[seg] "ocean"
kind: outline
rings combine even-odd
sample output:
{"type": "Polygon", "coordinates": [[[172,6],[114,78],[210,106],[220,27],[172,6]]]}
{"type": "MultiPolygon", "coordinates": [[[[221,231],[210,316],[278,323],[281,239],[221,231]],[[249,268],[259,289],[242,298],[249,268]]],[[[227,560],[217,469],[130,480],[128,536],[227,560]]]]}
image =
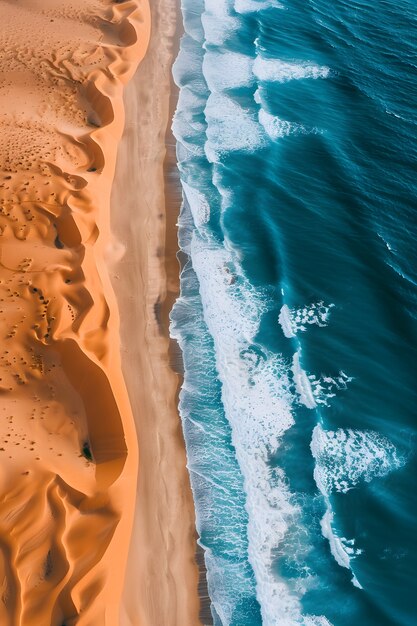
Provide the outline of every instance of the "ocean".
{"type": "Polygon", "coordinates": [[[214,626],[412,626],[417,624],[417,596],[414,583],[417,567],[416,409],[417,353],[417,179],[417,10],[412,0],[281,0],[181,0],[185,32],[173,70],[180,97],[173,123],[184,200],[179,219],[181,292],[171,314],[171,334],[181,345],[185,370],[180,404],[201,545],[204,549],[214,626]]]}

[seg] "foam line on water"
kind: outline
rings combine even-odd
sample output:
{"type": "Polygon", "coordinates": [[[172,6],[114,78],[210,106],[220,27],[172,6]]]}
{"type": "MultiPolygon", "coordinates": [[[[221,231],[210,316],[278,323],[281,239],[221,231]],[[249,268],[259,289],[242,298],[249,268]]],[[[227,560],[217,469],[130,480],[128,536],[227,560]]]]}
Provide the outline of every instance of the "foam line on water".
{"type": "Polygon", "coordinates": [[[324,300],[298,308],[289,308],[285,303],[282,307],[278,319],[284,334],[288,338],[295,337],[298,332],[306,332],[309,326],[314,325],[321,327],[327,326],[331,310],[334,306],[334,304],[325,305],[324,300]]]}
{"type": "Polygon", "coordinates": [[[215,343],[217,368],[222,385],[222,401],[233,432],[233,442],[244,479],[249,519],[248,527],[249,557],[257,582],[257,595],[262,608],[263,625],[267,626],[305,624],[298,597],[290,592],[284,580],[278,579],[272,570],[273,554],[285,537],[289,527],[299,515],[299,509],[293,504],[284,473],[277,467],[272,474],[268,462],[271,454],[275,454],[285,433],[293,424],[287,365],[278,355],[269,353],[256,344],[255,339],[266,304],[265,294],[258,293],[244,276],[230,246],[202,239],[195,230],[192,238],[191,253],[195,270],[198,276],[205,320],[215,343]]]}
{"type": "Polygon", "coordinates": [[[201,47],[201,42],[193,40],[187,33],[181,38],[181,45],[179,53],[173,65],[172,71],[174,80],[176,85],[181,88],[186,86],[190,87],[192,85],[195,91],[200,87],[200,91],[204,93],[205,84],[201,69],[203,55],[203,51],[201,47]]]}
{"type": "MultiPolygon", "coordinates": [[[[207,138],[205,149],[208,160],[213,163],[221,160],[222,156],[230,152],[239,151],[253,152],[267,145],[269,140],[275,141],[291,134],[304,134],[320,132],[316,129],[307,129],[303,125],[290,122],[272,114],[264,103],[259,85],[254,95],[254,102],[261,106],[257,111],[255,107],[245,108],[227,93],[232,89],[252,86],[260,81],[285,82],[292,80],[324,78],[328,75],[330,69],[309,63],[287,62],[277,59],[266,59],[257,54],[257,46],[255,46],[255,55],[251,56],[240,52],[221,49],[222,43],[230,33],[230,23],[227,21],[232,20],[232,30],[238,27],[235,16],[231,15],[232,8],[230,2],[206,2],[206,9],[202,17],[205,40],[205,51],[201,69],[210,93],[205,110],[207,125],[207,138]],[[213,48],[213,41],[217,48],[213,48]]],[[[266,3],[253,1],[244,3],[246,7],[253,6],[251,10],[261,10],[266,3]]]]}
{"type": "Polygon", "coordinates": [[[234,35],[239,29],[241,25],[241,18],[234,13],[234,4],[233,0],[221,2],[217,0],[206,0],[205,5],[205,10],[201,17],[202,24],[204,31],[205,41],[205,45],[210,44],[214,46],[221,46],[226,42],[228,38],[234,35]]]}
{"type": "Polygon", "coordinates": [[[205,146],[206,156],[210,162],[217,162],[222,154],[238,150],[253,152],[266,145],[266,138],[261,127],[258,123],[256,114],[244,108],[233,99],[223,94],[217,93],[211,93],[207,101],[205,112],[208,125],[207,132],[207,141],[205,146]]]}
{"type": "MultiPolygon", "coordinates": [[[[253,603],[256,594],[254,576],[247,559],[247,541],[246,537],[247,517],[244,507],[243,481],[229,442],[229,427],[222,409],[215,401],[217,380],[213,350],[210,337],[203,319],[201,300],[198,293],[198,282],[189,259],[181,271],[181,295],[177,300],[171,314],[171,336],[177,339],[183,352],[184,368],[184,383],[181,388],[179,405],[187,449],[187,460],[196,506],[196,523],[205,553],[209,591],[217,626],[228,626],[239,615],[235,606],[240,603],[253,603]]],[[[189,204],[198,202],[203,194],[196,193],[192,185],[186,185],[188,196],[184,190],[184,201],[179,219],[181,248],[185,253],[190,252],[190,242],[195,226],[189,204]]]]}
{"type": "Polygon", "coordinates": [[[305,616],[304,619],[304,625],[302,626],[333,626],[330,622],[326,617],[322,616],[305,616]]]}
{"type": "Polygon", "coordinates": [[[280,9],[284,8],[282,4],[276,0],[236,0],[234,5],[236,13],[245,14],[256,13],[262,11],[273,8],[280,9]]]}
{"type": "MultiPolygon", "coordinates": [[[[346,493],[361,483],[368,482],[377,477],[382,477],[404,465],[405,460],[398,452],[394,444],[385,437],[374,431],[364,431],[349,429],[326,430],[319,424],[314,428],[310,447],[315,460],[314,479],[323,496],[326,504],[326,512],[321,521],[322,534],[328,540],[331,553],[337,563],[342,567],[352,570],[352,559],[362,552],[354,548],[355,543],[354,539],[347,539],[338,535],[334,528],[334,514],[331,504],[330,497],[333,492],[346,493]]],[[[353,572],[352,584],[359,588],[363,588],[353,572]]]]}
{"type": "Polygon", "coordinates": [[[293,362],[291,370],[293,375],[295,386],[300,399],[300,402],[310,409],[315,409],[317,405],[309,379],[305,371],[300,364],[300,353],[296,352],[293,356],[293,362]]]}
{"type": "Polygon", "coordinates": [[[337,392],[346,390],[348,385],[353,379],[341,370],[337,375],[332,376],[328,375],[322,375],[318,377],[313,374],[309,374],[301,367],[301,351],[300,347],[293,356],[292,371],[297,392],[299,395],[299,402],[308,408],[313,409],[320,405],[325,406],[329,406],[329,402],[331,398],[335,397],[337,392]]]}
{"type": "Polygon", "coordinates": [[[264,108],[260,108],[258,115],[259,122],[269,137],[274,141],[278,140],[280,138],[288,136],[292,134],[305,134],[309,132],[301,125],[291,123],[269,113],[264,108]]]}
{"type": "MultiPolygon", "coordinates": [[[[214,622],[218,626],[229,626],[249,610],[255,621],[259,607],[256,602],[256,591],[254,575],[247,558],[247,517],[242,477],[230,443],[230,427],[224,415],[223,409],[215,400],[219,385],[215,368],[214,353],[209,333],[203,319],[197,279],[190,260],[188,256],[181,271],[181,293],[171,313],[171,335],[177,339],[183,353],[184,377],[179,404],[187,450],[187,460],[196,508],[196,524],[205,552],[208,585],[214,622]]],[[[202,26],[198,24],[198,14],[194,3],[183,2],[183,7],[188,4],[187,17],[184,22],[187,33],[181,40],[181,51],[174,68],[174,77],[181,90],[173,125],[174,133],[177,139],[177,153],[183,185],[183,203],[179,220],[179,241],[181,249],[186,255],[190,252],[191,236],[197,225],[202,233],[206,228],[211,214],[208,194],[200,188],[205,178],[201,171],[195,182],[189,174],[204,154],[204,147],[206,126],[203,113],[208,93],[202,70],[203,51],[202,26]]]]}
{"type": "Polygon", "coordinates": [[[307,128],[300,124],[290,122],[270,113],[264,96],[264,90],[261,86],[257,88],[254,94],[254,101],[259,105],[258,118],[259,123],[268,137],[273,141],[277,141],[281,138],[291,135],[319,134],[323,131],[317,128],[307,128]]]}
{"type": "Polygon", "coordinates": [[[331,554],[339,566],[348,569],[352,572],[352,577],[351,581],[353,585],[362,590],[362,587],[352,569],[352,558],[362,551],[353,549],[354,540],[348,540],[344,538],[339,538],[333,528],[334,514],[331,507],[330,502],[326,500],[327,509],[323,517],[320,522],[323,536],[328,540],[331,554]]]}
{"type": "Polygon", "coordinates": [[[255,78],[252,71],[253,64],[253,60],[250,56],[236,52],[227,52],[207,51],[204,56],[203,67],[204,77],[211,92],[221,92],[227,89],[231,89],[250,85],[254,82],[255,78]]]}
{"type": "MultiPolygon", "coordinates": [[[[211,50],[206,51],[203,66],[203,73],[211,91],[220,91],[233,88],[252,85],[255,81],[284,83],[294,80],[326,78],[329,74],[330,70],[326,67],[296,62],[289,63],[278,59],[265,59],[258,54],[254,57],[239,52],[211,50]]],[[[210,24],[207,20],[207,14],[204,18],[205,28],[205,34],[209,42],[211,37],[210,24]]],[[[212,16],[217,26],[216,31],[224,27],[218,25],[219,16],[212,16]]]]}
{"type": "Polygon", "coordinates": [[[230,15],[234,12],[234,0],[205,0],[204,5],[204,13],[209,13],[217,17],[221,18],[226,17],[230,15]]]}
{"type": "Polygon", "coordinates": [[[189,204],[194,223],[199,230],[210,220],[210,207],[207,198],[201,192],[183,181],[182,186],[189,204]]]}
{"type": "Polygon", "coordinates": [[[180,50],[172,70],[175,83],[180,87],[178,101],[172,125],[174,135],[182,148],[181,152],[177,149],[177,154],[180,161],[195,156],[204,156],[204,150],[201,139],[205,133],[205,126],[203,114],[207,93],[207,87],[201,72],[203,53],[201,49],[201,43],[197,42],[186,33],[182,38],[180,50]]]}
{"type": "Polygon", "coordinates": [[[311,450],[316,463],[314,475],[317,484],[321,492],[326,496],[333,492],[345,493],[362,482],[369,482],[376,477],[383,477],[392,471],[401,467],[405,461],[392,442],[382,435],[374,431],[365,431],[350,429],[325,430],[319,423],[314,429],[311,445],[311,450]]]}
{"type": "Polygon", "coordinates": [[[279,59],[265,58],[258,54],[253,64],[253,72],[257,79],[264,82],[276,82],[283,83],[295,80],[327,78],[330,72],[329,68],[325,66],[321,66],[311,63],[305,63],[297,61],[291,62],[283,61],[279,59]]]}

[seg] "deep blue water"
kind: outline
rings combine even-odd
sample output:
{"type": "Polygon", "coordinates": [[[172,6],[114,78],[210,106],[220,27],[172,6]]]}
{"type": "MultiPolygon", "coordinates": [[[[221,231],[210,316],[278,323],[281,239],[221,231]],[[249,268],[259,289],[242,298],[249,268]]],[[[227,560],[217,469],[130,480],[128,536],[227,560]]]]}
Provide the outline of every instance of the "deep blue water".
{"type": "Polygon", "coordinates": [[[173,125],[185,198],[179,222],[182,264],[181,295],[172,312],[171,334],[178,339],[184,354],[185,376],[180,402],[199,531],[206,558],[215,626],[351,626],[414,626],[417,622],[417,538],[416,386],[417,376],[417,181],[417,5],[410,0],[351,1],[307,0],[183,0],[184,34],[173,74],[181,92],[173,125]]]}

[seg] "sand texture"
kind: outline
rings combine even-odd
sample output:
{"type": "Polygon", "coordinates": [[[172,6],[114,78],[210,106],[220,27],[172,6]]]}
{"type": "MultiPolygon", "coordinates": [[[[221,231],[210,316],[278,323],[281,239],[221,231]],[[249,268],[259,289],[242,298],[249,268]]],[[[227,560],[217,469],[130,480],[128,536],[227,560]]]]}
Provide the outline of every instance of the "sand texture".
{"type": "Polygon", "coordinates": [[[118,241],[120,259],[114,263],[110,273],[120,310],[121,326],[122,365],[137,429],[139,446],[139,475],[135,516],[123,599],[121,626],[199,626],[198,570],[195,558],[196,544],[194,509],[187,468],[184,444],[177,404],[179,377],[170,367],[170,345],[168,329],[168,314],[179,287],[179,267],[176,255],[178,249],[176,223],[181,200],[181,191],[176,163],[174,138],[170,132],[170,123],[176,102],[171,77],[171,67],[177,51],[180,19],[177,0],[154,0],[151,4],[151,40],[146,56],[125,91],[126,125],[119,149],[111,202],[112,230],[118,241]]]}
{"type": "Polygon", "coordinates": [[[147,2],[138,0],[113,3],[107,0],[0,0],[0,321],[1,325],[0,378],[0,619],[1,626],[116,626],[119,622],[120,601],[134,510],[138,458],[136,434],[121,369],[118,312],[107,269],[117,251],[110,232],[110,191],[115,169],[116,149],[123,130],[123,85],[131,78],[147,47],[150,24],[147,2]]]}

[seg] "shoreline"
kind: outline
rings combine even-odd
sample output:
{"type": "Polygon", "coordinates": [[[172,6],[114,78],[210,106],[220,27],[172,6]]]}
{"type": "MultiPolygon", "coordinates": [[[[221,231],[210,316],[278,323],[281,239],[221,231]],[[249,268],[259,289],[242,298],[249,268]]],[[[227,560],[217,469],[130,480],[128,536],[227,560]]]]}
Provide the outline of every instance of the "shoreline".
{"type": "Polygon", "coordinates": [[[182,377],[171,368],[173,346],[169,334],[169,313],[179,290],[178,248],[176,222],[182,197],[176,161],[176,145],[170,126],[177,98],[171,73],[172,64],[178,52],[182,21],[178,0],[157,0],[151,7],[151,38],[147,53],[124,93],[126,117],[124,134],[119,144],[111,204],[111,229],[114,236],[113,253],[109,258],[111,279],[119,307],[122,367],[136,425],[139,448],[139,470],[136,510],[127,565],[119,626],[200,626],[200,596],[205,597],[207,587],[204,572],[197,564],[197,551],[194,504],[186,462],[185,446],[178,409],[178,395],[182,377]]]}
{"type": "MultiPolygon", "coordinates": [[[[182,268],[179,257],[180,249],[178,239],[178,219],[183,199],[181,181],[177,161],[177,142],[174,136],[171,123],[177,107],[179,94],[179,89],[174,80],[171,67],[170,74],[169,121],[166,132],[165,139],[166,154],[164,161],[164,178],[166,201],[165,267],[167,278],[167,282],[171,287],[162,303],[162,330],[169,339],[169,346],[168,351],[170,368],[177,374],[177,384],[176,403],[178,415],[182,427],[181,417],[179,413],[179,395],[183,382],[184,368],[181,348],[176,340],[171,337],[169,329],[170,321],[169,317],[174,304],[180,293],[180,276],[182,268]]],[[[198,585],[197,590],[200,606],[199,617],[201,623],[205,626],[212,626],[211,601],[208,590],[207,571],[205,561],[205,549],[198,543],[199,535],[195,528],[196,544],[195,559],[198,570],[198,585]]],[[[181,0],[177,0],[177,22],[174,43],[173,61],[174,63],[180,50],[180,40],[184,33],[183,18],[181,8],[181,0]]],[[[192,493],[194,512],[195,510],[194,497],[192,493]]]]}

